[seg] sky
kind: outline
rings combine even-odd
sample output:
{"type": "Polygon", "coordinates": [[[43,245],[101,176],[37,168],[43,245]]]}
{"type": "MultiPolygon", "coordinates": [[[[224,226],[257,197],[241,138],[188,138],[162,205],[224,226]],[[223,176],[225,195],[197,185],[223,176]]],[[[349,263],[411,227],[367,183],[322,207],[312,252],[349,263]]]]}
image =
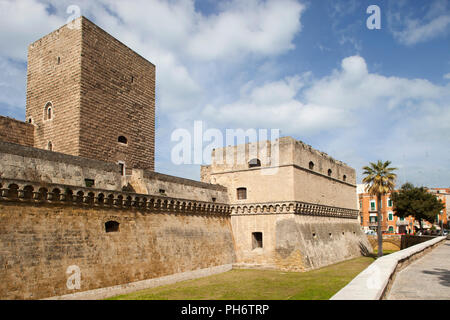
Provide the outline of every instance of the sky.
{"type": "MultiPolygon", "coordinates": [[[[308,0],[245,1],[179,0],[129,0],[68,1],[64,0],[0,0],[0,114],[25,121],[27,49],[28,45],[80,15],[86,17],[156,65],[156,171],[163,173],[198,180],[200,176],[199,164],[174,164],[170,154],[178,142],[171,139],[173,132],[181,128],[193,133],[194,121],[202,121],[203,128],[232,129],[279,129],[282,136],[292,136],[357,169],[358,184],[362,178],[362,167],[377,160],[390,161],[397,170],[399,185],[405,182],[431,187],[450,187],[450,0],[417,1],[413,0],[308,0]],[[374,12],[367,10],[372,4],[380,8],[380,29],[369,29],[366,22],[374,12]]],[[[206,156],[202,163],[209,164],[206,156]]]]}

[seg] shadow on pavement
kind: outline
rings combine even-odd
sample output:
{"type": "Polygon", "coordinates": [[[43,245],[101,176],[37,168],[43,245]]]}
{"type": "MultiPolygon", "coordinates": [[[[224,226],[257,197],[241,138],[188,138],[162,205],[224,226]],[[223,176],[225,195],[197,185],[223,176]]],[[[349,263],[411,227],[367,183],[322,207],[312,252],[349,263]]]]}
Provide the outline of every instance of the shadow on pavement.
{"type": "Polygon", "coordinates": [[[434,271],[422,271],[424,274],[435,275],[439,277],[440,284],[446,286],[450,287],[450,270],[443,269],[439,268],[435,268],[434,271]]]}

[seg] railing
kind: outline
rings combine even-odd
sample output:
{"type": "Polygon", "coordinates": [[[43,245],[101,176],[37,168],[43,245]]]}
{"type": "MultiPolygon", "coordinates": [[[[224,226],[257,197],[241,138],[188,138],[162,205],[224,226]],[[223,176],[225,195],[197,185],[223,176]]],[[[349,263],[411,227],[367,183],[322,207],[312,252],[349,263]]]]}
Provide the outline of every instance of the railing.
{"type": "Polygon", "coordinates": [[[225,204],[160,196],[133,193],[81,187],[58,184],[44,184],[37,182],[33,182],[11,179],[0,179],[0,202],[19,202],[39,204],[51,204],[94,207],[104,207],[120,209],[131,209],[148,210],[154,212],[183,213],[196,213],[229,215],[231,211],[229,205],[225,204]]]}
{"type": "Polygon", "coordinates": [[[285,201],[283,202],[260,203],[248,204],[237,204],[231,205],[231,214],[234,215],[268,214],[282,214],[289,213],[303,215],[329,217],[352,219],[357,219],[359,212],[358,210],[349,209],[329,206],[296,201],[285,201]]]}

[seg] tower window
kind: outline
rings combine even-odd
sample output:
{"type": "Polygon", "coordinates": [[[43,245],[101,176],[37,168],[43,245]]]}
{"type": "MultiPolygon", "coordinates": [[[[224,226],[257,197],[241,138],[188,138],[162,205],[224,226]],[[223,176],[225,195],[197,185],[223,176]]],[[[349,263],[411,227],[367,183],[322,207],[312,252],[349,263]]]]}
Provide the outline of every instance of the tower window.
{"type": "Polygon", "coordinates": [[[328,171],[328,176],[332,177],[331,176],[332,174],[332,170],[330,168],[328,171]]]}
{"type": "Polygon", "coordinates": [[[262,232],[256,232],[252,233],[252,249],[263,248],[263,236],[262,232]]]}
{"type": "Polygon", "coordinates": [[[247,189],[245,188],[238,188],[237,191],[237,199],[239,200],[243,200],[247,199],[247,189]]]}
{"type": "Polygon", "coordinates": [[[309,169],[312,170],[314,169],[314,164],[311,160],[309,163],[309,169]]]}
{"type": "Polygon", "coordinates": [[[261,162],[260,160],[255,158],[255,159],[250,160],[249,164],[249,168],[260,167],[261,167],[261,162]]]}
{"type": "Polygon", "coordinates": [[[125,163],[123,162],[118,162],[119,166],[119,171],[122,176],[125,176],[125,163]]]}
{"type": "Polygon", "coordinates": [[[44,120],[51,120],[53,118],[52,105],[50,102],[46,104],[44,111],[44,120]]]}
{"type": "Polygon", "coordinates": [[[52,151],[53,151],[53,146],[51,141],[49,141],[47,145],[47,150],[52,151]]]}
{"type": "Polygon", "coordinates": [[[58,66],[61,62],[61,59],[58,55],[57,60],[57,61],[58,66]]]}
{"type": "Polygon", "coordinates": [[[347,179],[347,176],[345,174],[343,177],[343,178],[344,183],[347,179]]]}
{"type": "Polygon", "coordinates": [[[109,221],[105,223],[105,230],[107,233],[114,232],[119,232],[119,223],[115,221],[109,221]]]}
{"type": "Polygon", "coordinates": [[[124,136],[119,136],[118,138],[118,142],[123,144],[127,144],[127,138],[124,136]]]}

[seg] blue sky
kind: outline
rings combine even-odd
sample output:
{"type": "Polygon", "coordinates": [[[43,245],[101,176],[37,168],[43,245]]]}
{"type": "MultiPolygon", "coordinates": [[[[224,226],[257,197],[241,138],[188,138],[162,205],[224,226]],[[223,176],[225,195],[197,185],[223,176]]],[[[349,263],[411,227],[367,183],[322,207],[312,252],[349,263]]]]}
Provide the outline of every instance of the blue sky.
{"type": "Polygon", "coordinates": [[[218,129],[255,128],[280,129],[283,135],[290,135],[354,167],[361,180],[361,168],[370,161],[389,160],[398,168],[399,184],[407,181],[431,187],[448,187],[450,183],[450,12],[450,0],[417,1],[409,0],[375,1],[337,0],[217,1],[155,1],[133,0],[129,1],[1,0],[0,5],[0,102],[1,114],[23,120],[25,115],[27,45],[66,23],[72,15],[66,11],[70,5],[77,5],[81,13],[152,62],[157,66],[157,102],[156,171],[199,180],[199,165],[173,165],[170,156],[175,143],[170,138],[172,132],[180,127],[191,131],[195,120],[202,120],[205,127],[218,129]],[[381,12],[381,30],[369,30],[366,26],[368,5],[379,5],[381,12]]]}

